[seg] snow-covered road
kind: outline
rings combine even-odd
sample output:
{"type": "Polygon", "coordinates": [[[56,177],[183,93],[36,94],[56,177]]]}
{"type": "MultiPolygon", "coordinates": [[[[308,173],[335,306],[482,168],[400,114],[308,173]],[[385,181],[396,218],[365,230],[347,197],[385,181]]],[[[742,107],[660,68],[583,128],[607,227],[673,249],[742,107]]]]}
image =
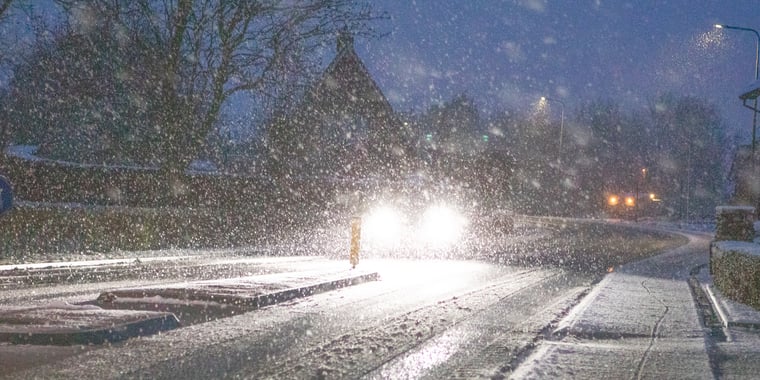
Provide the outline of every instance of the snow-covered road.
{"type": "MultiPolygon", "coordinates": [[[[527,349],[541,332],[571,305],[590,284],[591,277],[574,275],[555,269],[522,269],[475,261],[378,259],[363,262],[362,267],[377,270],[381,277],[380,281],[366,283],[261,309],[253,312],[169,331],[155,336],[138,338],[92,350],[72,351],[79,354],[16,374],[23,377],[88,378],[208,378],[231,377],[256,378],[310,378],[314,377],[343,378],[366,374],[372,378],[404,373],[427,374],[433,378],[438,371],[477,371],[482,374],[496,373],[527,349]],[[494,352],[510,353],[506,357],[494,352]]],[[[332,260],[310,260],[309,266],[326,264],[332,260]]]]}
{"type": "MultiPolygon", "coordinates": [[[[364,258],[360,263],[361,269],[379,273],[379,280],[318,294],[203,323],[197,323],[151,336],[131,338],[123,342],[83,348],[0,344],[0,362],[6,371],[0,372],[0,378],[214,378],[393,378],[500,377],[509,375],[583,297],[601,275],[596,271],[576,270],[577,262],[566,268],[555,264],[568,262],[557,258],[539,266],[541,261],[571,249],[567,233],[559,250],[542,248],[542,239],[553,245],[559,239],[552,233],[538,240],[525,235],[526,246],[511,251],[532,265],[512,265],[488,253],[479,259],[432,259],[364,258]]],[[[102,280],[83,283],[33,283],[37,280],[6,282],[0,297],[2,305],[81,301],[107,289],[208,278],[243,276],[345,266],[347,261],[316,257],[217,257],[196,256],[180,260],[106,264],[91,270],[107,274],[102,280]],[[110,265],[131,271],[130,279],[105,269],[110,265]]],[[[594,265],[580,268],[607,268],[607,260],[622,260],[618,255],[608,257],[576,249],[571,256],[597,260],[594,265]]],[[[568,231],[572,235],[586,229],[606,238],[608,232],[593,230],[599,226],[581,226],[568,231]]],[[[48,271],[57,276],[69,269],[41,267],[34,270],[48,271]]]]}

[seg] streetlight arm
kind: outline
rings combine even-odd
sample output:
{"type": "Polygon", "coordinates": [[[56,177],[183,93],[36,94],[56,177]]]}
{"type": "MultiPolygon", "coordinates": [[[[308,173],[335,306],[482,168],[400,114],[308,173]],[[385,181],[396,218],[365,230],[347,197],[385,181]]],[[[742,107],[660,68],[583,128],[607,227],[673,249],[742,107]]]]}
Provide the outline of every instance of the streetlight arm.
{"type": "MultiPolygon", "coordinates": [[[[755,81],[757,81],[760,73],[760,34],[757,30],[750,28],[736,26],[717,24],[716,23],[715,27],[742,31],[752,32],[756,37],[756,46],[755,77],[755,81]]],[[[753,115],[752,134],[752,152],[753,158],[755,153],[756,138],[757,114],[758,114],[757,107],[757,98],[755,98],[754,101],[753,115]]],[[[747,106],[745,101],[745,106],[747,106]]]]}
{"type": "Polygon", "coordinates": [[[756,47],[756,51],[755,80],[757,80],[760,73],[760,32],[754,29],[750,28],[729,25],[717,24],[716,23],[715,27],[721,29],[727,29],[745,31],[752,32],[756,37],[757,42],[756,47]]]}
{"type": "Polygon", "coordinates": [[[552,101],[560,103],[563,106],[561,107],[565,107],[565,103],[561,100],[556,98],[543,96],[540,98],[547,101],[552,101]]]}
{"type": "Polygon", "coordinates": [[[757,30],[755,30],[751,28],[747,28],[739,26],[728,25],[720,24],[715,24],[715,27],[719,29],[728,29],[745,30],[749,32],[753,32],[756,34],[758,34],[757,30]]]}
{"type": "Polygon", "coordinates": [[[729,29],[747,31],[753,32],[760,40],[760,34],[757,30],[750,28],[742,27],[727,25],[720,24],[716,24],[715,27],[721,29],[729,29]]]}

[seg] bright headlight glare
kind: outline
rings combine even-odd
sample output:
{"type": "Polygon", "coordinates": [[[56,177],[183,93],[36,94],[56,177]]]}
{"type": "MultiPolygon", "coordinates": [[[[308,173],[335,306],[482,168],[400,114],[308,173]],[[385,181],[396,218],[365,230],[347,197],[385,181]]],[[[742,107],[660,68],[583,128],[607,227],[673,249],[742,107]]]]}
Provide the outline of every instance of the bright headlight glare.
{"type": "Polygon", "coordinates": [[[373,210],[365,216],[362,225],[362,232],[363,240],[369,244],[375,244],[385,246],[397,244],[401,237],[403,226],[403,219],[400,213],[389,207],[380,207],[373,210]]]}
{"type": "Polygon", "coordinates": [[[465,218],[459,213],[453,209],[442,205],[433,206],[426,210],[422,220],[420,234],[424,243],[436,246],[446,246],[454,243],[459,240],[463,233],[467,222],[465,218]]]}

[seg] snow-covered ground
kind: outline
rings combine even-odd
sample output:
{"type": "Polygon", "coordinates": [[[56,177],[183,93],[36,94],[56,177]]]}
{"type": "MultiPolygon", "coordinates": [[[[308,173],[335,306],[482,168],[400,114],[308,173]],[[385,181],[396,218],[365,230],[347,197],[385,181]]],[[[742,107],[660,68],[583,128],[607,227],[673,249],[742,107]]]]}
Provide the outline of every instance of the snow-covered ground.
{"type": "MultiPolygon", "coordinates": [[[[535,331],[555,317],[555,313],[569,306],[565,303],[543,306],[530,302],[524,307],[518,305],[537,298],[545,287],[553,289],[551,298],[569,302],[590,283],[590,279],[574,279],[553,270],[519,269],[471,261],[417,260],[363,260],[359,267],[380,272],[381,280],[350,287],[227,318],[189,326],[148,337],[130,339],[122,345],[104,346],[85,352],[73,351],[66,355],[83,354],[56,362],[46,361],[49,347],[39,346],[35,352],[28,346],[20,348],[0,344],[0,357],[28,357],[35,354],[49,364],[14,376],[99,377],[97,378],[160,376],[199,378],[223,376],[249,378],[296,378],[313,377],[317,370],[336,376],[349,376],[376,368],[393,357],[397,357],[458,325],[455,336],[461,341],[450,346],[449,361],[443,355],[417,370],[431,371],[463,355],[476,355],[476,348],[488,349],[480,343],[484,337],[495,337],[496,331],[489,330],[492,322],[504,327],[513,320],[523,320],[517,331],[501,329],[502,344],[521,346],[529,342],[535,331]],[[459,324],[472,316],[479,318],[467,324],[459,324]],[[519,339],[509,339],[517,333],[519,339]]],[[[449,343],[434,341],[411,355],[438,355],[438,348],[449,343]]],[[[302,265],[313,268],[321,263],[348,267],[348,261],[313,260],[302,265]]],[[[405,373],[407,359],[381,370],[398,374],[405,373]]],[[[487,364],[487,368],[498,369],[497,365],[487,364]]]]}
{"type": "Polygon", "coordinates": [[[716,227],[715,218],[711,219],[691,220],[677,221],[673,221],[650,219],[643,219],[639,222],[641,225],[650,226],[672,230],[680,230],[690,232],[695,232],[714,233],[716,227]]]}
{"type": "MultiPolygon", "coordinates": [[[[39,148],[37,145],[10,145],[5,149],[5,153],[9,155],[31,161],[49,162],[58,164],[83,168],[98,168],[107,167],[117,169],[148,170],[158,170],[157,166],[120,165],[108,165],[86,164],[76,162],[61,160],[55,160],[42,157],[36,155],[39,148]]],[[[218,173],[218,168],[213,162],[206,160],[195,160],[190,163],[187,172],[188,174],[207,173],[218,173]]]]}

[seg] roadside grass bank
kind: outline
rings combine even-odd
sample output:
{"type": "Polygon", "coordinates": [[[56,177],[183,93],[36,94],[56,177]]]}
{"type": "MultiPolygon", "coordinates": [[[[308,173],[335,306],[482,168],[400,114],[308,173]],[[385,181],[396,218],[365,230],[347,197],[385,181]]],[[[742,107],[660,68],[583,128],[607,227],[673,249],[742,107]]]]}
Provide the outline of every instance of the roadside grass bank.
{"type": "Polygon", "coordinates": [[[30,262],[74,255],[93,256],[114,251],[133,251],[175,248],[225,248],[259,244],[264,237],[275,238],[293,229],[286,220],[296,220],[282,214],[278,215],[269,214],[256,209],[178,208],[143,208],[57,204],[20,203],[0,218],[0,264],[30,262]]]}
{"type": "Polygon", "coordinates": [[[678,234],[651,230],[632,225],[618,224],[590,221],[556,220],[550,222],[544,221],[539,222],[548,232],[540,238],[517,243],[501,255],[502,260],[518,265],[550,265],[584,272],[605,273],[616,270],[621,265],[659,254],[687,243],[688,239],[678,234]]]}

